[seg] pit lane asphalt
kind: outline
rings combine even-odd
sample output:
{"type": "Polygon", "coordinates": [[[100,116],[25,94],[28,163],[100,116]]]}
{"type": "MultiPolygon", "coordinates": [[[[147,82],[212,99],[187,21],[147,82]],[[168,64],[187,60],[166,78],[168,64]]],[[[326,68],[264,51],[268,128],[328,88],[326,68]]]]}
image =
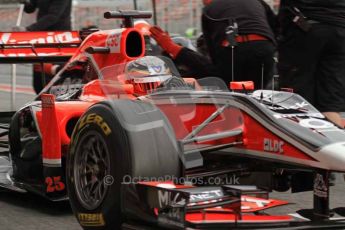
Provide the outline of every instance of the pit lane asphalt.
{"type": "MultiPolygon", "coordinates": [[[[81,229],[72,213],[71,209],[68,202],[62,202],[54,203],[32,194],[21,194],[4,190],[0,190],[0,230],[48,230],[52,229],[57,230],[79,230],[81,229]]],[[[281,214],[294,213],[298,210],[303,209],[308,209],[312,208],[312,192],[308,192],[292,194],[288,192],[282,193],[274,193],[269,197],[290,201],[290,205],[266,211],[271,214],[281,214]]],[[[341,174],[337,174],[336,186],[331,188],[331,208],[341,207],[345,207],[345,183],[341,174]]],[[[18,73],[17,84],[30,87],[31,85],[31,74],[26,75],[32,71],[29,65],[18,65],[18,73]]],[[[0,91],[0,111],[7,111],[11,109],[10,98],[10,93],[0,91]]],[[[10,71],[10,67],[1,65],[0,72],[0,84],[10,84],[11,80],[9,75],[10,71]]],[[[34,95],[18,93],[16,96],[16,109],[33,99],[34,95]]]]}

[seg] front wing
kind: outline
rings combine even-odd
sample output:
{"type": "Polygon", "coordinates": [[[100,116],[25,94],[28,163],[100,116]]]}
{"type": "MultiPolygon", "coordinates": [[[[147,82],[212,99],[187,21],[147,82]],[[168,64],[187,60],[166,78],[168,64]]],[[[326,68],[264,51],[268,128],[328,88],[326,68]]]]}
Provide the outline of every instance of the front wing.
{"type": "MultiPolygon", "coordinates": [[[[255,186],[233,186],[227,185],[215,187],[197,187],[172,184],[172,182],[142,182],[137,185],[138,195],[147,207],[153,208],[156,216],[159,227],[174,229],[270,229],[274,228],[285,229],[338,229],[345,226],[345,218],[332,218],[321,221],[309,219],[298,215],[268,215],[265,210],[289,204],[286,201],[268,198],[268,192],[260,189],[255,186]]],[[[150,229],[136,223],[127,223],[123,225],[123,229],[150,229]]]]}

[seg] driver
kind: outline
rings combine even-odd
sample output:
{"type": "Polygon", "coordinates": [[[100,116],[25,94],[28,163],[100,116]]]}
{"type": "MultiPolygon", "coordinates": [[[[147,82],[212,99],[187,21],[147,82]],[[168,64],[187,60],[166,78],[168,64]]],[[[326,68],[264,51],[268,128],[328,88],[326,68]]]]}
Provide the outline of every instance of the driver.
{"type": "Polygon", "coordinates": [[[126,66],[125,72],[127,77],[127,83],[133,85],[134,89],[134,93],[140,95],[144,95],[160,86],[161,83],[166,81],[173,77],[172,73],[166,62],[164,62],[161,58],[154,56],[145,56],[135,60],[128,63],[126,66]]]}

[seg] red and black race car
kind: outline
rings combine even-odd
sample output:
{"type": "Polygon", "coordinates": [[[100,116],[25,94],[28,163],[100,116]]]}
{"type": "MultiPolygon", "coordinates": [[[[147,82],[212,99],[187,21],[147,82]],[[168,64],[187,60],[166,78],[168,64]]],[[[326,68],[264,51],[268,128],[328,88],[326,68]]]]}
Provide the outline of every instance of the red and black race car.
{"type": "Polygon", "coordinates": [[[182,78],[170,60],[160,56],[145,56],[146,40],[140,30],[133,27],[133,19],[150,17],[150,13],[133,11],[105,12],[105,18],[121,18],[124,22],[123,28],[92,33],[82,40],[77,32],[1,33],[0,58],[2,63],[69,61],[35,100],[14,113],[1,113],[1,138],[8,136],[8,143],[1,139],[1,147],[9,147],[8,155],[0,158],[1,168],[0,183],[2,187],[20,192],[33,192],[55,201],[68,198],[79,222],[84,229],[148,229],[153,228],[176,229],[209,229],[252,228],[315,226],[322,228],[345,226],[345,222],[342,218],[332,219],[329,208],[329,176],[331,172],[345,172],[345,132],[326,120],[323,115],[301,97],[293,93],[262,90],[252,92],[252,84],[232,82],[231,89],[222,81],[212,77],[204,79],[182,78]],[[293,192],[314,190],[314,218],[318,220],[298,219],[288,215],[272,216],[261,212],[267,209],[288,203],[284,201],[269,199],[268,195],[271,190],[285,191],[289,189],[293,192]],[[239,177],[240,186],[230,179],[239,177]]]}

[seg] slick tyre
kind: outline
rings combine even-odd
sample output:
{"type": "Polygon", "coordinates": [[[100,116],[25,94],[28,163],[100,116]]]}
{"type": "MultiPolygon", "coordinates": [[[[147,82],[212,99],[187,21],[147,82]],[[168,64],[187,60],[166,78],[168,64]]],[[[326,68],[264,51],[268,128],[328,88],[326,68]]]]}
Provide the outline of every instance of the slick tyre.
{"type": "Polygon", "coordinates": [[[71,206],[79,222],[84,229],[118,229],[128,219],[138,219],[155,222],[154,216],[142,207],[134,184],[128,179],[148,177],[180,177],[180,160],[174,132],[167,119],[162,112],[153,105],[139,101],[121,100],[98,103],[91,107],[79,120],[72,135],[70,149],[67,159],[66,180],[71,206]]]}

